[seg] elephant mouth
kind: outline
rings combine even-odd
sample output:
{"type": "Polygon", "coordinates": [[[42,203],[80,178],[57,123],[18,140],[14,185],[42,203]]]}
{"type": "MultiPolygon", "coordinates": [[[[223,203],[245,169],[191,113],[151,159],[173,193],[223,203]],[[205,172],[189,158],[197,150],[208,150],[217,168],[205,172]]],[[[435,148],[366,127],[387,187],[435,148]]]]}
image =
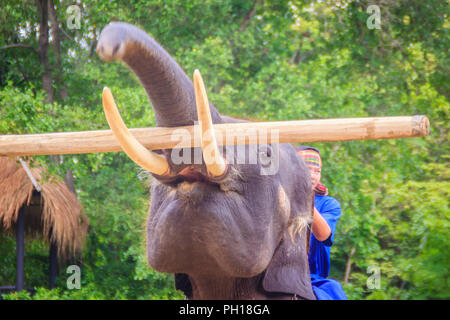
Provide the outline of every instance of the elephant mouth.
{"type": "Polygon", "coordinates": [[[206,182],[204,183],[212,182],[208,179],[209,178],[198,171],[197,171],[191,167],[187,167],[178,173],[178,179],[183,181],[184,182],[192,183],[195,182],[206,182]]]}
{"type": "Polygon", "coordinates": [[[182,170],[173,178],[165,182],[168,185],[174,188],[178,188],[180,186],[190,185],[192,188],[194,184],[202,185],[206,185],[215,187],[220,188],[220,184],[215,181],[211,180],[210,176],[205,175],[191,167],[187,167],[182,170]]]}

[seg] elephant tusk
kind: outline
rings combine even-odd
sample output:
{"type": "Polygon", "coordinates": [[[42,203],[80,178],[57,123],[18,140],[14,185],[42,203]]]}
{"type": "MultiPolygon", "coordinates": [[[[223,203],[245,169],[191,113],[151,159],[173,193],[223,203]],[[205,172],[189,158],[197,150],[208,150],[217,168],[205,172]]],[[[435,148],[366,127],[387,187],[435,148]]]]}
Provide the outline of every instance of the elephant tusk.
{"type": "Polygon", "coordinates": [[[102,94],[102,98],[105,115],[109,125],[115,137],[128,157],[141,167],[150,172],[159,175],[168,175],[170,171],[170,168],[168,163],[164,156],[152,152],[148,150],[133,137],[124,123],[119,113],[110,89],[105,87],[102,94]]]}
{"type": "Polygon", "coordinates": [[[193,75],[196,102],[199,124],[201,131],[201,146],[204,160],[209,174],[214,177],[222,176],[226,171],[227,167],[224,159],[220,153],[218,148],[210,111],[209,103],[201,74],[199,70],[195,70],[193,75]]]}

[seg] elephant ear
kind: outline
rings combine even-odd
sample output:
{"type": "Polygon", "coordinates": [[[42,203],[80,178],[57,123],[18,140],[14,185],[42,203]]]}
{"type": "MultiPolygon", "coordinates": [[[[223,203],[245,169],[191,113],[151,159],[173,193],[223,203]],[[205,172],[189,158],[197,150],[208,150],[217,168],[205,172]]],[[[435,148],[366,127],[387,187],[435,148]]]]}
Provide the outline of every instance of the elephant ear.
{"type": "Polygon", "coordinates": [[[187,274],[177,273],[175,275],[174,273],[175,287],[178,291],[179,290],[183,291],[187,299],[192,299],[192,287],[191,283],[187,274]]]}
{"type": "Polygon", "coordinates": [[[285,174],[282,178],[289,199],[290,219],[289,225],[282,235],[282,239],[275,251],[271,261],[265,271],[262,283],[263,289],[268,292],[294,294],[304,299],[316,300],[312,287],[310,275],[308,258],[310,231],[314,207],[313,203],[314,195],[312,191],[310,176],[309,171],[304,162],[298,155],[293,148],[286,150],[285,156],[288,163],[286,167],[290,166],[293,171],[279,171],[285,174]],[[289,190],[293,191],[289,194],[289,190]]]}
{"type": "Polygon", "coordinates": [[[287,231],[283,239],[276,250],[272,259],[265,272],[262,284],[265,291],[269,292],[294,294],[304,299],[312,300],[316,300],[312,287],[311,282],[306,246],[306,239],[308,232],[303,229],[302,236],[297,235],[295,243],[291,240],[287,231]]]}

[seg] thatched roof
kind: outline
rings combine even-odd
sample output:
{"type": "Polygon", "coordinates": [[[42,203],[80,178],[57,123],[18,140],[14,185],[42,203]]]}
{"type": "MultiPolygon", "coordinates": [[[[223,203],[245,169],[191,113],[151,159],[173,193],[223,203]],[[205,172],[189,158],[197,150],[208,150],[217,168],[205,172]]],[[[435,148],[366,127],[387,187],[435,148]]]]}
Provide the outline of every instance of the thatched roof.
{"type": "Polygon", "coordinates": [[[72,256],[80,253],[86,238],[88,221],[81,205],[76,196],[59,177],[50,176],[42,167],[30,167],[31,178],[24,168],[16,158],[0,157],[0,231],[14,232],[20,208],[24,206],[25,229],[27,236],[40,235],[47,243],[49,239],[57,245],[60,256],[72,256]],[[33,183],[32,178],[38,183],[39,192],[33,183]]]}

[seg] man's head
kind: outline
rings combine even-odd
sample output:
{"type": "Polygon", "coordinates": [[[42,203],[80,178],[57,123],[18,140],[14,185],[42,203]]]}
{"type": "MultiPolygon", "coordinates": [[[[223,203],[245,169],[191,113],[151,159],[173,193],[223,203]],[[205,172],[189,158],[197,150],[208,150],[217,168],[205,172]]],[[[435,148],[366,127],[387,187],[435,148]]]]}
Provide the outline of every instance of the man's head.
{"type": "Polygon", "coordinates": [[[312,187],[313,191],[319,183],[321,178],[321,174],[322,162],[319,150],[313,147],[303,146],[297,148],[297,153],[302,157],[306,164],[309,168],[311,175],[312,187]]]}

